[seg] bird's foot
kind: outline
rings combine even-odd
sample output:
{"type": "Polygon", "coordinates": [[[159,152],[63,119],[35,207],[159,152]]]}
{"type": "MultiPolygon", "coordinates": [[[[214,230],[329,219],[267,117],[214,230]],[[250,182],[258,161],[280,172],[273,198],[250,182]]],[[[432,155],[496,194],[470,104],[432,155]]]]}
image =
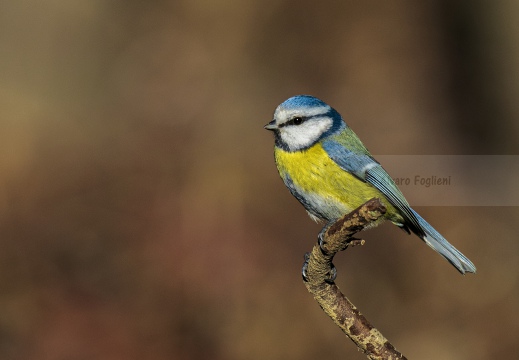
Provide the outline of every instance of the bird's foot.
{"type": "MultiPolygon", "coordinates": [[[[330,284],[334,283],[335,280],[337,276],[337,270],[335,266],[331,262],[331,269],[329,273],[328,272],[328,277],[324,279],[325,282],[330,284]]],[[[303,266],[302,267],[302,273],[303,281],[307,282],[308,280],[307,272],[308,266],[308,262],[310,257],[310,253],[305,253],[303,266]]]]}
{"type": "Polygon", "coordinates": [[[324,279],[325,282],[329,284],[335,283],[334,282],[337,277],[337,270],[335,266],[331,262],[331,269],[329,273],[328,272],[328,277],[324,279]]]}
{"type": "Polygon", "coordinates": [[[323,228],[323,229],[318,235],[318,244],[322,253],[325,255],[328,255],[328,253],[324,248],[324,244],[325,246],[326,242],[324,238],[325,230],[327,230],[323,228]]]}
{"type": "Polygon", "coordinates": [[[302,268],[302,274],[303,280],[304,282],[308,282],[307,272],[309,257],[310,257],[310,253],[308,251],[304,256],[304,262],[302,268]]]}

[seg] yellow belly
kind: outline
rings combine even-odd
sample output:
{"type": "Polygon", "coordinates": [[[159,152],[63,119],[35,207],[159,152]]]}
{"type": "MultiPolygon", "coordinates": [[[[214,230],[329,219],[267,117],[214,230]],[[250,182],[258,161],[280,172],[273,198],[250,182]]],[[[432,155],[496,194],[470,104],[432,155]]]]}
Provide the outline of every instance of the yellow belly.
{"type": "Polygon", "coordinates": [[[279,173],[286,183],[286,175],[288,175],[297,189],[314,200],[319,199],[316,206],[322,207],[322,213],[331,214],[327,217],[337,218],[356,208],[368,200],[375,197],[380,198],[388,209],[388,213],[395,214],[396,210],[376,188],[369,184],[360,180],[341,168],[330,158],[319,143],[306,150],[293,152],[288,152],[279,148],[275,148],[275,158],[279,173]]]}

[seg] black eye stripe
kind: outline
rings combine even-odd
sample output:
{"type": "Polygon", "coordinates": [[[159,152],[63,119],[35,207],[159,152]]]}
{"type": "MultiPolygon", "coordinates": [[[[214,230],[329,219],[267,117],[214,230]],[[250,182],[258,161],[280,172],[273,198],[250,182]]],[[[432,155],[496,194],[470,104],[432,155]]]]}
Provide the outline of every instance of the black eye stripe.
{"type": "Polygon", "coordinates": [[[297,116],[284,123],[278,125],[278,128],[283,128],[281,127],[296,125],[300,125],[306,121],[313,118],[325,117],[330,115],[331,111],[322,114],[318,114],[310,116],[297,116]]]}
{"type": "Polygon", "coordinates": [[[280,127],[294,125],[299,125],[301,124],[309,118],[306,117],[298,116],[288,121],[283,124],[280,125],[280,127]]]}

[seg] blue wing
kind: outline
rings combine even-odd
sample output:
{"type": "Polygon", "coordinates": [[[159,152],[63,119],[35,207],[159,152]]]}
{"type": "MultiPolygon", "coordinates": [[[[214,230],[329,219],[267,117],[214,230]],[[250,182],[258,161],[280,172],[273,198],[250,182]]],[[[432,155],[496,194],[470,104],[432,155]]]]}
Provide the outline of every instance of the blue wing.
{"type": "Polygon", "coordinates": [[[453,246],[426,221],[412,209],[392,179],[377,161],[373,159],[364,147],[357,144],[353,151],[346,148],[341,144],[333,140],[324,140],[322,144],[325,150],[332,160],[336,163],[344,170],[354,175],[360,180],[370,184],[380,191],[385,197],[400,213],[405,220],[405,224],[398,224],[404,229],[408,231],[408,228],[421,238],[430,247],[436,251],[457,268],[459,272],[463,274],[467,272],[475,273],[476,269],[473,263],[453,246]]]}
{"type": "Polygon", "coordinates": [[[408,227],[420,237],[426,236],[414,212],[392,179],[377,161],[370,156],[369,153],[360,151],[356,152],[349,150],[339,143],[333,140],[325,140],[322,144],[324,149],[333,161],[339,165],[342,169],[354,175],[359,179],[370,184],[380,191],[385,197],[401,214],[405,220],[404,229],[408,227]]]}

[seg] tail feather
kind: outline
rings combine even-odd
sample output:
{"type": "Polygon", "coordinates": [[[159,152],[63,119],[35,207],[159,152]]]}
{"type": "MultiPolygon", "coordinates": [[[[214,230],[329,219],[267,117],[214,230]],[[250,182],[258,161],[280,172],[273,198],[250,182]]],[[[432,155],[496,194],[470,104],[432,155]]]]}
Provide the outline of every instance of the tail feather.
{"type": "Polygon", "coordinates": [[[460,273],[465,274],[466,272],[471,273],[476,273],[476,268],[472,262],[452,245],[416,212],[412,210],[425,234],[422,238],[426,244],[440,254],[454,266],[460,273]]]}

